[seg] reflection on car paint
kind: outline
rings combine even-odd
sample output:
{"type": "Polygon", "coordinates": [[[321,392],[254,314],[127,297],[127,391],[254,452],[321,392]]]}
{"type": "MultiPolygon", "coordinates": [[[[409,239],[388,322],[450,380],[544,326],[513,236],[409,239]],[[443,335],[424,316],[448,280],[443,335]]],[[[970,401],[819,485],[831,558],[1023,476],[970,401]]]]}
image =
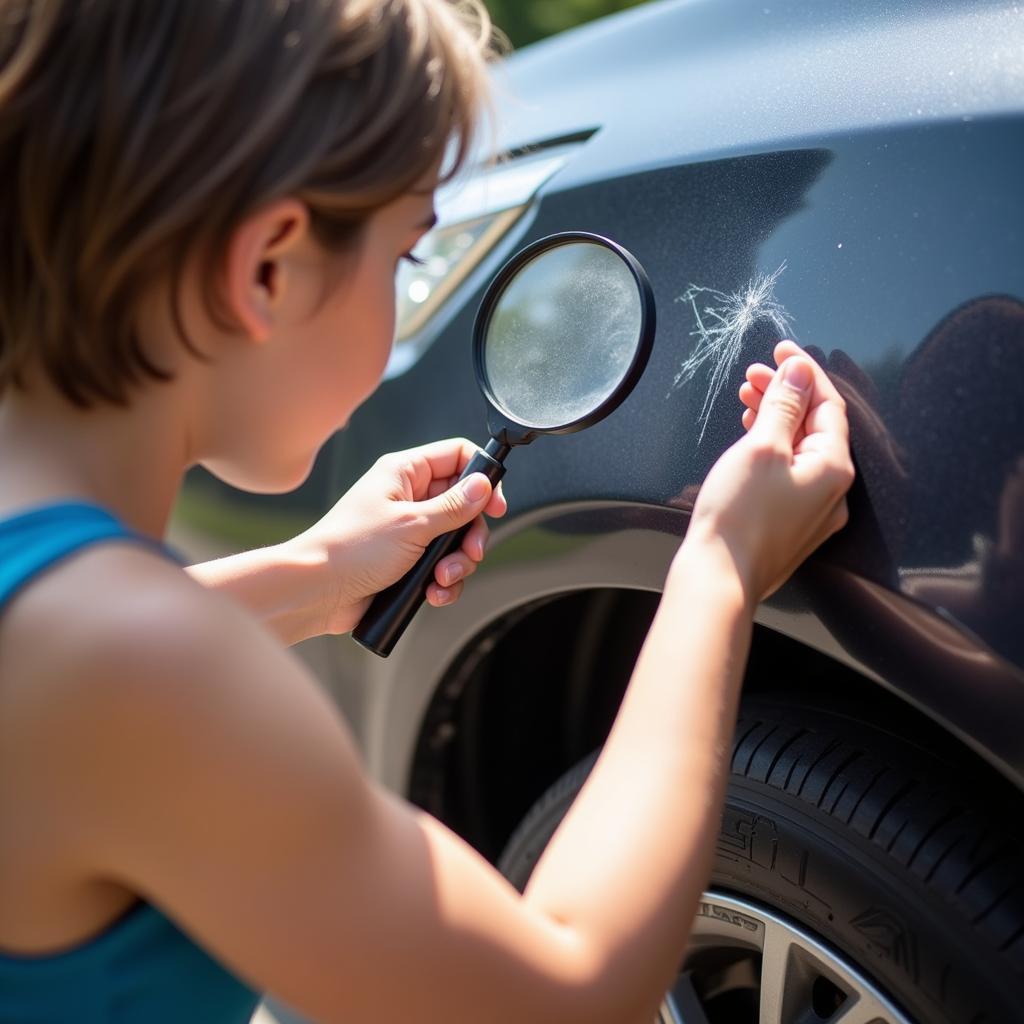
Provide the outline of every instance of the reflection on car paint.
{"type": "Polygon", "coordinates": [[[980,296],[947,313],[907,358],[892,385],[894,400],[883,415],[879,393],[870,376],[840,349],[826,355],[812,346],[808,349],[824,366],[846,402],[859,483],[851,496],[851,523],[832,545],[832,554],[858,572],[924,603],[971,631],[1016,665],[1024,662],[1020,617],[1024,593],[1024,436],[1014,425],[1019,418],[1018,391],[1011,383],[1021,378],[1024,361],[1024,303],[1012,296],[980,296]],[[966,458],[955,456],[955,442],[973,438],[977,450],[966,458]],[[932,535],[928,546],[918,541],[926,529],[932,535]]]}

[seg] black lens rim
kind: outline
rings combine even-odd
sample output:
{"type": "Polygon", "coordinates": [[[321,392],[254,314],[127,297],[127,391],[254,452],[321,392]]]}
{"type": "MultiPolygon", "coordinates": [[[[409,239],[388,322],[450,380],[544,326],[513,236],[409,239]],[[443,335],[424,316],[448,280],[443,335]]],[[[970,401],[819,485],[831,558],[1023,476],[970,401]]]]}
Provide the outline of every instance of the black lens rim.
{"type": "Polygon", "coordinates": [[[591,426],[608,416],[630,395],[643,373],[652,351],[656,325],[654,290],[641,264],[626,248],[604,236],[586,231],[565,231],[546,236],[530,244],[511,257],[498,272],[486,290],[477,312],[473,333],[473,362],[478,383],[489,407],[489,423],[491,435],[510,444],[527,443],[538,435],[559,435],[573,433],[591,426]],[[527,423],[510,414],[497,399],[490,385],[484,358],[484,348],[491,317],[508,284],[523,266],[547,251],[576,242],[597,243],[615,252],[631,271],[640,296],[641,316],[639,336],[632,360],[620,383],[604,401],[585,415],[568,423],[551,427],[543,427],[527,423]]]}

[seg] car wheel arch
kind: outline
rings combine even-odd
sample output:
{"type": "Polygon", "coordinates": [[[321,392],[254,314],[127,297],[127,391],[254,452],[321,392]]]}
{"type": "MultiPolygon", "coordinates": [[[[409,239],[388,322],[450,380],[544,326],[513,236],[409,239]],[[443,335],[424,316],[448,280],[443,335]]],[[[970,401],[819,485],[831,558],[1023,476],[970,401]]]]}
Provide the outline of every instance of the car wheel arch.
{"type": "MultiPolygon", "coordinates": [[[[408,777],[407,796],[458,832],[494,861],[520,818],[546,788],[587,753],[601,745],[614,716],[659,596],[657,592],[598,586],[539,597],[496,618],[463,648],[439,680],[421,722],[408,777]]],[[[814,647],[760,622],[754,628],[744,694],[808,702],[833,713],[863,714],[865,707],[895,731],[993,778],[993,784],[1008,785],[972,749],[930,717],[875,680],[814,647]]]]}

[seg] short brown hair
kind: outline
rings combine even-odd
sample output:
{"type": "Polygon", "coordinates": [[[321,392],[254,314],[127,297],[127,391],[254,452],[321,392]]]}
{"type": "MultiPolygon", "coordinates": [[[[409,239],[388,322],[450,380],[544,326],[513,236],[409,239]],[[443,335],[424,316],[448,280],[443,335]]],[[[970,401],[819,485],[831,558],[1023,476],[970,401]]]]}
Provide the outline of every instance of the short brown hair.
{"type": "Polygon", "coordinates": [[[234,226],[258,206],[289,194],[308,204],[314,232],[324,244],[338,249],[350,244],[371,212],[410,189],[453,148],[446,178],[466,162],[487,90],[486,60],[491,52],[489,19],[476,0],[0,0],[0,386],[21,386],[24,369],[36,359],[67,399],[86,408],[97,400],[126,405],[132,385],[170,376],[146,357],[135,329],[137,300],[150,284],[169,279],[175,323],[184,343],[198,355],[185,334],[175,298],[186,257],[197,244],[214,261],[234,226]]]}

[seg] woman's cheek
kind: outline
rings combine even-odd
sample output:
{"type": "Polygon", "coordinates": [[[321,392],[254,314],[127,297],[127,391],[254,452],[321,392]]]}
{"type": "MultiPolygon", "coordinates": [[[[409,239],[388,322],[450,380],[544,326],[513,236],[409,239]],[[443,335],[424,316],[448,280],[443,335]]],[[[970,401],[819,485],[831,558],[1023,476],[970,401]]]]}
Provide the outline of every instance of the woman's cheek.
{"type": "Polygon", "coordinates": [[[365,293],[368,300],[368,307],[364,307],[363,316],[352,323],[358,327],[349,338],[349,357],[341,371],[348,374],[354,384],[358,379],[358,401],[362,402],[374,392],[381,381],[390,358],[396,322],[393,281],[388,280],[388,288],[365,293]]]}
{"type": "Polygon", "coordinates": [[[381,275],[371,313],[372,323],[367,334],[368,345],[375,354],[376,379],[373,384],[374,389],[382,376],[390,358],[396,325],[395,273],[388,272],[381,275]]]}

